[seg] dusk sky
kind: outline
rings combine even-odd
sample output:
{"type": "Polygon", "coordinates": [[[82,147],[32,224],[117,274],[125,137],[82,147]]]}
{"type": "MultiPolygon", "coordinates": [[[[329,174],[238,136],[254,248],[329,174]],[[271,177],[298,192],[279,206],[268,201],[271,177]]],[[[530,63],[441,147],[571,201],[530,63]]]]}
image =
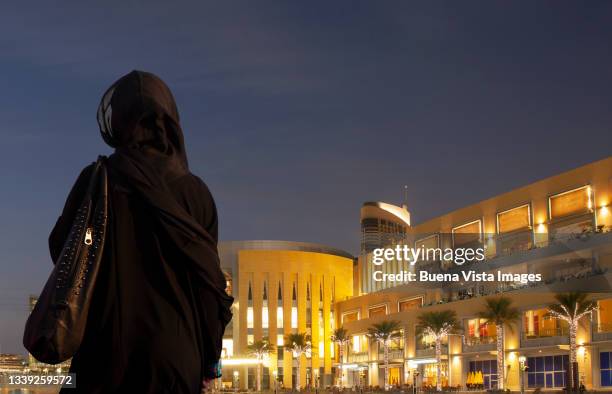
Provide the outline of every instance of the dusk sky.
{"type": "Polygon", "coordinates": [[[217,200],[222,240],[271,239],[318,242],[357,253],[359,242],[359,207],[369,199],[401,204],[404,184],[408,185],[408,205],[415,223],[528,183],[611,155],[612,148],[612,2],[505,2],[499,1],[397,2],[333,1],[322,2],[240,1],[185,5],[124,2],[105,3],[70,2],[70,8],[47,2],[4,4],[0,7],[0,134],[2,138],[0,210],[0,352],[23,352],[21,338],[29,294],[38,294],[51,269],[46,239],[79,172],[99,154],[111,153],[99,136],[95,116],[101,94],[117,78],[135,68],[154,72],[167,82],[177,98],[192,171],[206,181],[217,200]]]}

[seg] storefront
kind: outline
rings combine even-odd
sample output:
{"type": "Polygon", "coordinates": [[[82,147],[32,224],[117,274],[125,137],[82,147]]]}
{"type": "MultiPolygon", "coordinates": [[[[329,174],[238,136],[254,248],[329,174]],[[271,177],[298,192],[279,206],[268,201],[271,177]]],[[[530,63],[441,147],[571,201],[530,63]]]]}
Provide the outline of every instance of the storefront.
{"type": "MultiPolygon", "coordinates": [[[[392,386],[397,386],[401,385],[405,383],[403,377],[403,369],[404,369],[402,364],[394,363],[389,363],[389,384],[392,386]]],[[[384,365],[379,365],[379,385],[382,387],[384,384],[384,376],[385,370],[384,365]]]]}
{"type": "Polygon", "coordinates": [[[345,387],[366,387],[369,383],[368,364],[347,364],[344,371],[345,381],[345,387]]]}
{"type": "Polygon", "coordinates": [[[558,355],[531,357],[527,357],[527,387],[531,389],[540,388],[562,389],[566,386],[567,378],[567,371],[569,368],[569,357],[566,353],[565,355],[558,355]]]}
{"type": "Polygon", "coordinates": [[[602,351],[599,358],[600,370],[600,383],[601,387],[612,387],[612,351],[602,351]]]}
{"type": "Polygon", "coordinates": [[[498,388],[498,381],[497,362],[494,358],[489,360],[479,360],[469,361],[468,374],[465,381],[468,388],[473,389],[482,389],[489,390],[498,388]]]}
{"type": "MultiPolygon", "coordinates": [[[[419,387],[436,387],[437,381],[437,364],[433,358],[426,359],[419,359],[409,360],[407,363],[407,373],[406,375],[407,379],[406,384],[413,384],[416,380],[416,385],[419,387]]],[[[448,359],[442,359],[440,365],[441,386],[448,386],[449,382],[449,376],[448,359]]]]}

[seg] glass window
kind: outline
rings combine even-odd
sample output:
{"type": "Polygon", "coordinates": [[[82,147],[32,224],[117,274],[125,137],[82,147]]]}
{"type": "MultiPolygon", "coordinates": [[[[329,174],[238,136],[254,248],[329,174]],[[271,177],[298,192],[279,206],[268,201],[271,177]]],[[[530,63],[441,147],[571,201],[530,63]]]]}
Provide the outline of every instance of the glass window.
{"type": "MultiPolygon", "coordinates": [[[[481,360],[477,361],[469,361],[469,372],[482,374],[483,381],[482,382],[484,389],[488,390],[497,388],[497,360],[481,360]]],[[[480,385],[480,382],[476,383],[480,385]]]]}
{"type": "Polygon", "coordinates": [[[399,302],[399,308],[398,308],[400,312],[416,309],[421,307],[423,303],[423,299],[422,297],[418,297],[416,298],[409,299],[407,300],[403,300],[399,302]]]}
{"type": "Polygon", "coordinates": [[[592,209],[592,191],[590,186],[585,186],[580,188],[553,196],[549,198],[549,210],[551,219],[554,219],[580,213],[585,213],[592,209]]]}
{"type": "Polygon", "coordinates": [[[553,357],[551,356],[546,356],[545,359],[544,363],[545,365],[545,371],[552,371],[554,370],[553,363],[553,357]]]}
{"type": "Polygon", "coordinates": [[[233,339],[229,338],[223,338],[222,341],[222,357],[225,358],[229,358],[233,356],[233,339]]]}
{"type": "Polygon", "coordinates": [[[283,308],[284,307],[281,306],[277,307],[277,328],[283,328],[283,308]]]}
{"type": "Polygon", "coordinates": [[[343,314],[342,317],[342,322],[343,324],[358,320],[359,320],[359,312],[357,311],[353,312],[351,312],[343,314]]]}
{"type": "Polygon", "coordinates": [[[610,370],[601,370],[601,386],[603,387],[607,386],[611,386],[612,384],[610,376],[610,370]]]}
{"type": "Polygon", "coordinates": [[[378,305],[380,306],[371,307],[369,310],[369,317],[383,316],[387,314],[387,310],[386,305],[378,305]]]}
{"type": "Polygon", "coordinates": [[[544,308],[540,309],[526,311],[523,315],[523,332],[526,339],[529,339],[541,337],[566,336],[568,333],[568,327],[566,322],[549,316],[547,309],[544,308]]]}
{"type": "Polygon", "coordinates": [[[544,358],[542,357],[536,357],[536,370],[537,372],[541,372],[544,371],[544,358]]]}
{"type": "Polygon", "coordinates": [[[612,299],[607,299],[598,301],[597,320],[598,324],[597,331],[601,333],[604,332],[612,332],[612,299]]]}
{"type": "Polygon", "coordinates": [[[556,355],[554,356],[528,357],[527,362],[528,369],[527,372],[527,380],[528,388],[563,388],[565,385],[566,374],[565,367],[568,363],[569,355],[556,355]]]}
{"type": "Polygon", "coordinates": [[[610,358],[612,357],[612,352],[600,352],[600,366],[601,382],[601,386],[612,386],[612,366],[610,362],[610,358]]]}
{"type": "Polygon", "coordinates": [[[267,305],[262,308],[261,314],[262,312],[261,320],[262,318],[262,328],[269,328],[268,309],[267,305]]]}
{"type": "Polygon", "coordinates": [[[554,375],[554,386],[557,387],[563,387],[565,386],[564,381],[564,374],[561,372],[555,372],[554,375]]]}
{"type": "Polygon", "coordinates": [[[360,347],[360,336],[356,335],[355,335],[353,336],[352,337],[352,352],[357,353],[361,352],[360,347]]]}
{"type": "Polygon", "coordinates": [[[254,322],[254,316],[253,307],[248,307],[247,310],[247,328],[253,328],[254,322]]]}
{"type": "Polygon", "coordinates": [[[527,229],[531,228],[531,223],[530,206],[527,204],[497,214],[498,233],[502,234],[515,231],[527,229]]]}
{"type": "Polygon", "coordinates": [[[297,307],[292,307],[291,310],[291,328],[298,328],[298,312],[297,307]]]}
{"type": "Polygon", "coordinates": [[[485,343],[492,343],[492,342],[496,335],[496,328],[494,324],[487,323],[486,319],[469,319],[468,322],[468,338],[473,341],[478,338],[482,338],[485,343]]]}
{"type": "Polygon", "coordinates": [[[453,247],[455,248],[463,246],[464,247],[469,247],[476,243],[481,241],[482,233],[482,220],[477,220],[472,222],[458,226],[452,229],[452,233],[453,247]]]}

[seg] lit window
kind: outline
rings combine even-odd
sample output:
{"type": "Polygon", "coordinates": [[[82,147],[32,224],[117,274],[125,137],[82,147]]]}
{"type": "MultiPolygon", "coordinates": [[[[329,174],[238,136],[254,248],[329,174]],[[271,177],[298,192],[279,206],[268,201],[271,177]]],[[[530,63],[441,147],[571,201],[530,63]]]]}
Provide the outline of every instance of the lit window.
{"type": "Polygon", "coordinates": [[[554,219],[575,214],[585,213],[592,209],[592,190],[590,186],[585,186],[580,188],[558,194],[549,198],[549,208],[550,218],[554,219]]]}
{"type": "Polygon", "coordinates": [[[482,238],[482,222],[480,219],[472,222],[468,223],[455,227],[451,230],[452,234],[453,247],[456,248],[462,246],[466,247],[476,242],[481,242],[482,238]]]}
{"type": "Polygon", "coordinates": [[[369,316],[370,318],[378,316],[383,316],[387,314],[387,310],[386,305],[378,305],[380,306],[371,307],[369,310],[369,316]]]}
{"type": "Polygon", "coordinates": [[[262,328],[269,328],[268,309],[268,308],[269,307],[266,306],[262,307],[262,314],[261,318],[262,322],[262,328]]]}
{"type": "Polygon", "coordinates": [[[283,328],[283,307],[279,306],[278,308],[277,306],[277,328],[283,328]]]}
{"type": "Polygon", "coordinates": [[[291,328],[298,328],[298,312],[297,307],[292,307],[291,310],[291,328]]]}
{"type": "Polygon", "coordinates": [[[282,334],[278,334],[277,337],[277,341],[276,345],[279,346],[284,346],[284,336],[282,334]]]}
{"type": "Polygon", "coordinates": [[[421,297],[416,297],[418,298],[414,298],[400,301],[399,304],[399,308],[398,308],[400,312],[417,309],[421,307],[423,303],[423,298],[421,297]]]}
{"type": "Polygon", "coordinates": [[[512,209],[497,213],[497,229],[499,234],[509,233],[515,231],[527,229],[531,229],[531,220],[530,205],[526,204],[512,209]]]}
{"type": "Polygon", "coordinates": [[[233,339],[230,338],[226,339],[225,338],[222,340],[223,356],[223,357],[228,358],[233,356],[233,339]]]}
{"type": "Polygon", "coordinates": [[[247,328],[253,328],[254,323],[254,314],[253,309],[252,307],[248,307],[247,310],[247,328]]]}
{"type": "Polygon", "coordinates": [[[357,311],[353,312],[350,312],[343,314],[342,319],[342,323],[345,324],[354,321],[359,320],[359,312],[357,311]]]}
{"type": "Polygon", "coordinates": [[[558,319],[551,316],[546,308],[525,311],[523,314],[523,334],[528,339],[539,337],[568,336],[568,323],[563,320],[558,319]]]}
{"type": "Polygon", "coordinates": [[[252,334],[248,334],[250,335],[247,335],[247,345],[250,345],[254,343],[254,336],[252,334]]]}
{"type": "Polygon", "coordinates": [[[360,337],[357,335],[353,336],[352,335],[351,341],[352,339],[352,351],[355,353],[359,353],[360,351],[360,337]]]}
{"type": "Polygon", "coordinates": [[[488,324],[486,319],[469,319],[468,322],[468,338],[494,338],[496,334],[496,328],[495,324],[488,324]]]}
{"type": "Polygon", "coordinates": [[[435,336],[430,334],[428,335],[423,335],[421,341],[422,344],[427,347],[433,347],[435,344],[435,336]]]}

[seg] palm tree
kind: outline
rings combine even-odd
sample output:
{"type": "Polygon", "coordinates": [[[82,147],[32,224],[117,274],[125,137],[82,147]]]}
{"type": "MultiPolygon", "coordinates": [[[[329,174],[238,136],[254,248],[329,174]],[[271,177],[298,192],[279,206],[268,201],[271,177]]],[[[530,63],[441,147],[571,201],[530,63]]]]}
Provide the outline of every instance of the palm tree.
{"type": "Polygon", "coordinates": [[[391,341],[402,336],[399,331],[401,328],[399,321],[385,321],[372,325],[368,330],[368,336],[372,339],[376,340],[379,344],[383,346],[385,371],[384,374],[384,387],[385,391],[389,390],[389,348],[391,341]]]}
{"type": "Polygon", "coordinates": [[[332,342],[338,344],[338,349],[340,364],[340,386],[344,385],[343,384],[343,356],[345,347],[350,341],[347,330],[342,327],[338,327],[334,332],[331,337],[332,342]]]}
{"type": "Polygon", "coordinates": [[[442,311],[423,312],[418,318],[417,329],[417,335],[421,337],[429,336],[434,338],[435,342],[435,353],[437,368],[436,391],[442,391],[441,374],[441,348],[442,340],[450,334],[457,333],[461,328],[455,312],[451,310],[444,310],[442,311]]]}
{"type": "Polygon", "coordinates": [[[261,391],[261,373],[262,363],[265,357],[271,353],[275,351],[275,346],[270,342],[268,338],[266,338],[257,341],[247,346],[247,350],[251,355],[255,356],[258,362],[257,365],[256,388],[257,391],[261,391]]]}
{"type": "Polygon", "coordinates": [[[485,324],[495,324],[496,330],[497,362],[499,374],[498,381],[498,389],[504,389],[506,376],[504,351],[505,325],[513,332],[513,328],[511,324],[517,321],[520,317],[520,313],[517,308],[513,307],[511,298],[503,296],[496,298],[486,298],[484,309],[478,314],[481,319],[485,319],[485,324]]]}
{"type": "Polygon", "coordinates": [[[578,373],[577,362],[577,349],[576,338],[579,321],[584,317],[591,314],[597,307],[595,302],[587,300],[587,294],[580,292],[569,292],[567,293],[559,293],[555,295],[556,303],[548,306],[549,315],[556,318],[567,322],[569,326],[569,336],[570,350],[569,359],[571,367],[569,373],[568,380],[571,388],[576,386],[576,381],[577,376],[574,376],[574,372],[578,373]]]}
{"type": "Polygon", "coordinates": [[[296,391],[300,391],[300,358],[302,354],[310,353],[311,347],[310,336],[305,333],[291,333],[286,335],[284,340],[285,344],[288,344],[289,348],[292,352],[293,356],[298,360],[296,368],[296,380],[295,385],[296,391]]]}

